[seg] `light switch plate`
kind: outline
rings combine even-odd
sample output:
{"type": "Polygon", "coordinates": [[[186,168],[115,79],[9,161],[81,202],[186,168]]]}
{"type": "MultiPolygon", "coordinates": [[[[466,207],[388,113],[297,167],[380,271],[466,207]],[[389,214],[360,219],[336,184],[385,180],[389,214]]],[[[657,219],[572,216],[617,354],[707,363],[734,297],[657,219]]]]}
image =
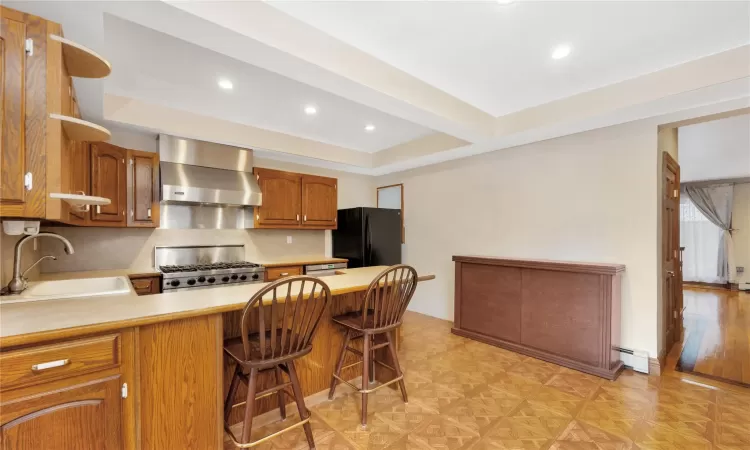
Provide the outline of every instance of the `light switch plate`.
{"type": "Polygon", "coordinates": [[[286,240],[287,244],[292,244],[293,240],[292,236],[287,236],[286,240]]]}

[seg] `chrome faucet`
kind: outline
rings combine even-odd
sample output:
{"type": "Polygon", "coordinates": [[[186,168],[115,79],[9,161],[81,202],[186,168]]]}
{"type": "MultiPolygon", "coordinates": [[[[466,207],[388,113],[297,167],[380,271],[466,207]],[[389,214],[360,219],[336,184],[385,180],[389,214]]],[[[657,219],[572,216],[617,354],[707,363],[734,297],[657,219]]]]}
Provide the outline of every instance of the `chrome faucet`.
{"type": "Polygon", "coordinates": [[[21,292],[26,289],[28,283],[24,276],[30,269],[43,260],[48,258],[57,259],[51,256],[44,256],[30,266],[22,274],[21,269],[21,254],[23,246],[28,242],[39,237],[49,237],[57,239],[63,242],[65,253],[69,255],[74,254],[74,250],[72,245],[68,239],[57,234],[49,232],[40,232],[34,235],[29,235],[24,237],[17,242],[15,247],[14,264],[13,277],[7,287],[9,294],[16,294],[21,292]]]}

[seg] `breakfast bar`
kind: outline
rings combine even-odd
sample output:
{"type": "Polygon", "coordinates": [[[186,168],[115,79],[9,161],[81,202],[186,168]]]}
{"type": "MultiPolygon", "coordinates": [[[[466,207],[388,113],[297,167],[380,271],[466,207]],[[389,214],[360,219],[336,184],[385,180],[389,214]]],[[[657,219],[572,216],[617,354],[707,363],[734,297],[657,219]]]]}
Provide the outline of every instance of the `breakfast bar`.
{"type": "MultiPolygon", "coordinates": [[[[222,406],[233,368],[225,361],[222,348],[224,338],[240,335],[239,315],[249,298],[267,284],[259,283],[140,296],[134,294],[0,304],[0,418],[14,439],[22,439],[40,427],[64,423],[70,439],[101,444],[98,448],[117,448],[112,442],[122,442],[125,449],[221,449],[223,444],[222,406]],[[62,397],[67,408],[51,407],[60,404],[62,397]]],[[[313,342],[313,351],[298,362],[298,372],[305,397],[327,390],[344,336],[330,320],[331,316],[361,309],[363,293],[385,266],[340,270],[337,275],[320,278],[329,285],[332,297],[313,342]]],[[[278,407],[267,398],[257,402],[260,413],[278,407]]],[[[352,380],[362,373],[351,368],[341,378],[352,380]]],[[[419,282],[433,279],[434,275],[420,275],[419,282]]],[[[238,404],[246,392],[237,392],[238,404]]],[[[238,413],[229,423],[240,421],[238,413]]]]}

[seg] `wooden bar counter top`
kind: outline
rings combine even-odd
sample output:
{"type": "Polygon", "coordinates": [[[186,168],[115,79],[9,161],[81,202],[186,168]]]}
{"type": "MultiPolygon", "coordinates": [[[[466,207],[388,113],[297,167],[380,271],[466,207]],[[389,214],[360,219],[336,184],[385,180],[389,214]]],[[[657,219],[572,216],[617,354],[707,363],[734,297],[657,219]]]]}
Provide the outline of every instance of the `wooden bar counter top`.
{"type": "MultiPolygon", "coordinates": [[[[240,314],[249,298],[267,283],[259,283],[138,296],[134,294],[10,303],[0,303],[0,428],[11,424],[19,437],[33,443],[35,426],[67,428],[54,435],[100,429],[102,435],[119,443],[100,447],[131,449],[223,449],[223,402],[233,368],[223,357],[223,339],[240,335],[240,314]],[[86,408],[91,408],[90,426],[71,431],[71,421],[80,420],[86,408]]],[[[314,340],[312,352],[296,364],[305,397],[327,390],[344,335],[328,318],[361,308],[363,295],[370,283],[385,267],[342,269],[337,275],[320,278],[329,285],[333,296],[314,340]]],[[[275,396],[259,400],[260,413],[276,408],[275,396]]],[[[353,380],[362,372],[353,366],[343,377],[353,380]]],[[[241,408],[237,408],[229,423],[239,422],[241,408]]],[[[420,282],[433,279],[435,275],[419,275],[420,282]]],[[[241,390],[234,402],[241,402],[246,393],[241,390]]],[[[377,378],[393,376],[382,372],[377,378]]],[[[267,381],[273,381],[273,370],[267,381]]]]}

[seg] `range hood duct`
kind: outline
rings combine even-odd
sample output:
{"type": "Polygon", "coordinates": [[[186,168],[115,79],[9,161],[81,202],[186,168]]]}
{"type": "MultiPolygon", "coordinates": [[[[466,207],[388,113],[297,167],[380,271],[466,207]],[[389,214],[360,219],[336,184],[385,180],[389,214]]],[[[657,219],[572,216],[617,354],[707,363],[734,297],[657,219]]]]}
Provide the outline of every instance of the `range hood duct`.
{"type": "Polygon", "coordinates": [[[253,154],[251,150],[208,142],[187,139],[161,134],[159,140],[161,194],[160,198],[163,203],[242,206],[260,206],[262,202],[262,195],[253,172],[253,154]]]}

